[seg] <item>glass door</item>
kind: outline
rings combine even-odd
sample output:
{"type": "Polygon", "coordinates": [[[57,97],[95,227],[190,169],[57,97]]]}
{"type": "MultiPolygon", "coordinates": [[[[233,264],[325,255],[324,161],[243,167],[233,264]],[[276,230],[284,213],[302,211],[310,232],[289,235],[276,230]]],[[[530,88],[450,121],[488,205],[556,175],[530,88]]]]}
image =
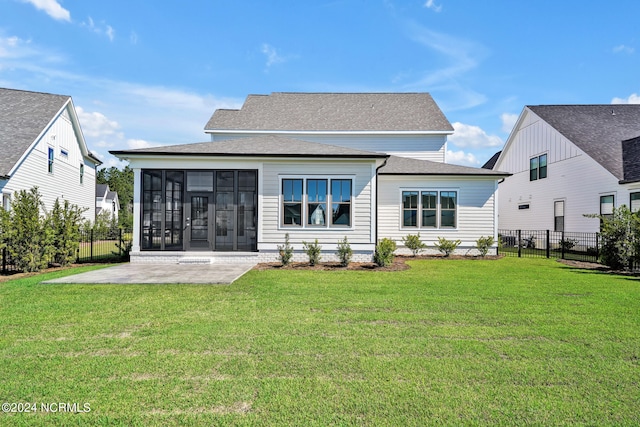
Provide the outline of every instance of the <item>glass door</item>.
{"type": "Polygon", "coordinates": [[[187,250],[211,250],[211,236],[209,224],[211,223],[210,194],[205,194],[190,193],[187,202],[187,213],[186,224],[187,250]]]}

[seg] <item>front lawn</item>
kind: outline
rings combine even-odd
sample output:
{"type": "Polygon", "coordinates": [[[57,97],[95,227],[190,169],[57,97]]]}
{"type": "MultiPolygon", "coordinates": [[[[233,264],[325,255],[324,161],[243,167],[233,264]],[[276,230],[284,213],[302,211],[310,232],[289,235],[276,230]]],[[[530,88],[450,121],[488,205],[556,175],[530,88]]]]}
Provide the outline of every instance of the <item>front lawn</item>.
{"type": "Polygon", "coordinates": [[[640,283],[638,278],[574,269],[551,260],[506,258],[498,260],[424,260],[411,262],[411,269],[399,272],[313,271],[251,271],[231,286],[170,285],[41,285],[39,281],[69,272],[59,272],[0,283],[0,394],[3,402],[36,403],[36,414],[0,413],[1,425],[97,424],[102,425],[393,425],[549,425],[570,424],[603,425],[639,425],[640,419],[640,283]],[[54,402],[83,411],[43,413],[42,406],[54,402]]]}

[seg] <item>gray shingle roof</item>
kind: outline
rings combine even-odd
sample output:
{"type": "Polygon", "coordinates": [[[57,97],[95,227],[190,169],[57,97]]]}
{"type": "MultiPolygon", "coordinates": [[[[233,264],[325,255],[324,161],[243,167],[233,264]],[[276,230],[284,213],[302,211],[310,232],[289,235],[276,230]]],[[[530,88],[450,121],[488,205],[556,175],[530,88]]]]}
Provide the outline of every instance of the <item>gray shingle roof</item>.
{"type": "Polygon", "coordinates": [[[395,131],[452,132],[453,128],[429,93],[276,93],[268,95],[249,95],[240,110],[216,110],[205,127],[205,131],[242,130],[284,131],[395,131]]]}
{"type": "Polygon", "coordinates": [[[624,180],[624,167],[622,145],[622,141],[634,138],[640,135],[640,105],[635,104],[605,104],[601,105],[554,105],[528,106],[529,109],[552,126],[559,132],[577,146],[620,180],[624,180]]]}
{"type": "Polygon", "coordinates": [[[385,154],[347,148],[324,144],[309,142],[281,136],[269,135],[219,141],[156,147],[121,151],[110,151],[110,153],[122,158],[126,158],[131,155],[163,155],[186,156],[240,156],[285,157],[320,157],[343,158],[387,158],[385,154]]]}
{"type": "Polygon", "coordinates": [[[7,176],[15,164],[70,98],[68,96],[0,88],[0,154],[0,177],[7,176]]]}
{"type": "Polygon", "coordinates": [[[639,137],[628,140],[622,142],[624,177],[622,182],[636,182],[640,181],[640,135],[639,137]]]}
{"type": "Polygon", "coordinates": [[[469,167],[438,162],[393,156],[389,156],[386,165],[379,170],[380,175],[457,175],[497,177],[505,177],[512,174],[486,169],[469,167]]]}

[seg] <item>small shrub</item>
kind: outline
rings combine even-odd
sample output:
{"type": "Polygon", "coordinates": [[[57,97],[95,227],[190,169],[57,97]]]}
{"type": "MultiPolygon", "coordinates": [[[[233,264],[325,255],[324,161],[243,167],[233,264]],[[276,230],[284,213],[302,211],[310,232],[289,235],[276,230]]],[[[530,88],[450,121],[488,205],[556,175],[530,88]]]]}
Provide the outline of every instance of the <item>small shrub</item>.
{"type": "Polygon", "coordinates": [[[351,260],[353,252],[347,239],[346,235],[343,240],[338,242],[337,249],[337,255],[340,260],[340,264],[344,267],[348,266],[351,260]]]}
{"type": "Polygon", "coordinates": [[[289,265],[292,259],[293,255],[293,248],[289,242],[289,235],[287,232],[285,235],[285,244],[277,246],[279,254],[279,258],[283,266],[289,265]]]}
{"type": "Polygon", "coordinates": [[[303,248],[309,259],[309,264],[314,267],[320,260],[321,247],[318,243],[318,239],[315,239],[314,243],[310,243],[303,241],[303,248]]]}
{"type": "Polygon", "coordinates": [[[565,239],[559,241],[559,249],[563,250],[564,251],[568,251],[572,249],[578,242],[578,240],[572,239],[565,239]]]}
{"type": "Polygon", "coordinates": [[[402,240],[405,246],[413,252],[413,256],[418,256],[419,252],[425,249],[428,246],[420,240],[420,232],[416,235],[409,234],[405,237],[402,237],[402,240]]]}
{"type": "Polygon", "coordinates": [[[395,241],[387,238],[384,238],[377,244],[374,256],[374,261],[378,266],[383,267],[390,265],[393,261],[394,257],[394,252],[397,247],[395,241]]]}
{"type": "Polygon", "coordinates": [[[442,237],[438,237],[438,243],[435,243],[435,247],[446,257],[450,256],[461,243],[459,239],[454,241],[452,240],[448,240],[442,237]]]}
{"type": "Polygon", "coordinates": [[[82,213],[87,209],[82,209],[66,200],[61,205],[60,200],[56,198],[52,211],[47,217],[48,226],[52,232],[52,247],[53,251],[52,258],[52,262],[56,264],[65,266],[70,264],[76,259],[76,252],[79,246],[80,236],[80,227],[83,220],[82,213]]]}
{"type": "Polygon", "coordinates": [[[476,242],[476,246],[482,257],[486,256],[490,248],[494,243],[494,239],[493,236],[486,236],[488,237],[481,236],[476,242]]]}

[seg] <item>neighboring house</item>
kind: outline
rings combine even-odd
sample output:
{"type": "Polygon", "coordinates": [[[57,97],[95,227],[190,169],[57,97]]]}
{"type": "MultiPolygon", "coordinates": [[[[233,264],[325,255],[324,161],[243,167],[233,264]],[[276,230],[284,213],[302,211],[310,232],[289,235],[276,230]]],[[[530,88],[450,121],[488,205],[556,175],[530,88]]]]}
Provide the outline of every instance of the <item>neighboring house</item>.
{"type": "Polygon", "coordinates": [[[105,184],[96,184],[96,217],[107,212],[111,218],[117,221],[120,208],[118,193],[110,190],[109,185],[105,184]]]}
{"type": "Polygon", "coordinates": [[[22,190],[28,190],[37,185],[46,209],[50,211],[57,197],[62,202],[66,200],[86,210],[83,214],[86,219],[93,221],[95,217],[95,169],[101,162],[90,153],[85,142],[71,97],[67,96],[0,88],[0,189],[2,207],[9,210],[13,195],[22,190]]]}
{"type": "Polygon", "coordinates": [[[598,219],[583,216],[587,214],[610,214],[613,208],[624,204],[637,211],[640,207],[640,105],[557,105],[525,106],[500,155],[496,160],[493,169],[512,173],[499,185],[500,191],[499,212],[500,228],[509,229],[543,230],[574,232],[599,232],[600,223],[598,219]]]}
{"type": "MultiPolygon", "coordinates": [[[[371,261],[378,240],[389,237],[402,246],[402,236],[420,233],[422,240],[432,247],[439,237],[462,240],[458,253],[475,253],[475,241],[482,236],[497,236],[496,190],[498,181],[509,174],[483,169],[445,164],[446,140],[454,130],[428,93],[273,93],[249,96],[240,110],[216,110],[205,128],[212,142],[111,152],[128,161],[134,170],[134,233],[132,263],[159,259],[198,262],[236,252],[239,260],[276,261],[287,234],[296,251],[296,259],[304,260],[303,243],[318,239],[324,260],[336,259],[336,244],[346,236],[354,252],[354,260],[371,261]]],[[[410,253],[405,247],[398,252],[410,253]]]]}

